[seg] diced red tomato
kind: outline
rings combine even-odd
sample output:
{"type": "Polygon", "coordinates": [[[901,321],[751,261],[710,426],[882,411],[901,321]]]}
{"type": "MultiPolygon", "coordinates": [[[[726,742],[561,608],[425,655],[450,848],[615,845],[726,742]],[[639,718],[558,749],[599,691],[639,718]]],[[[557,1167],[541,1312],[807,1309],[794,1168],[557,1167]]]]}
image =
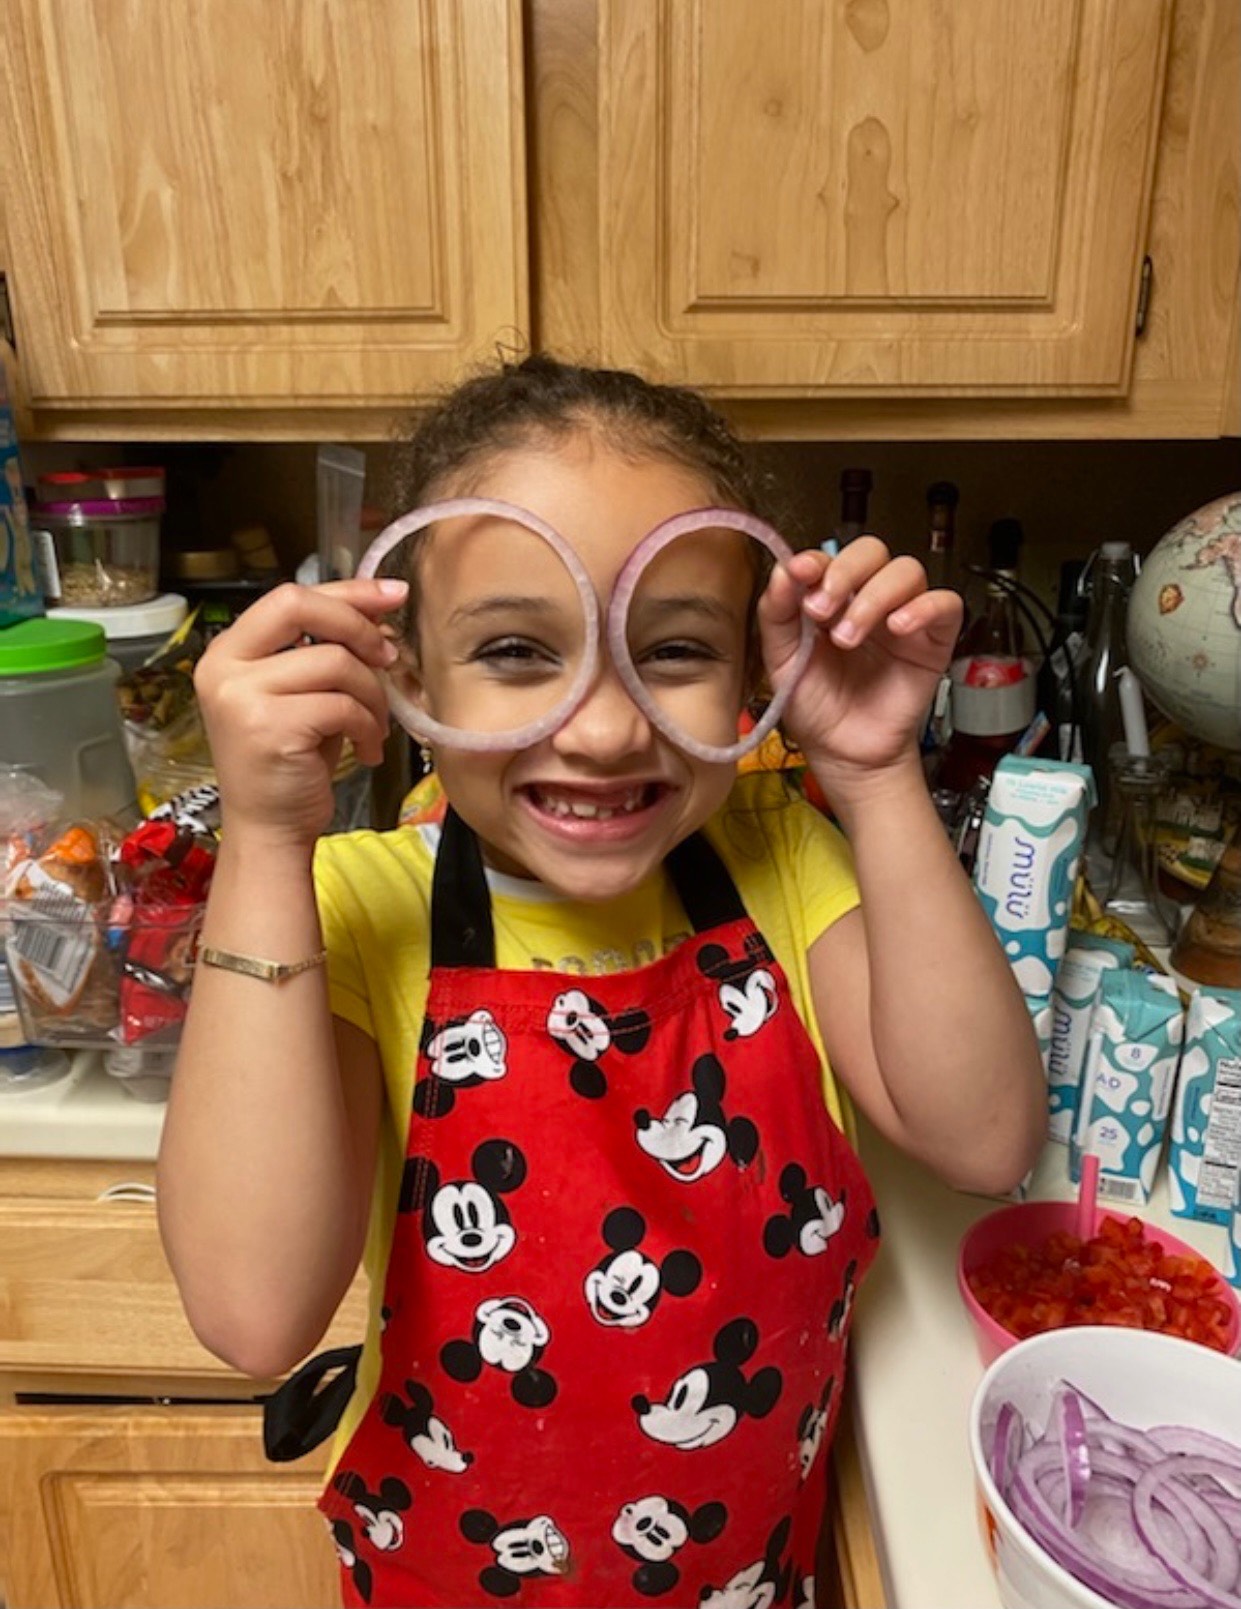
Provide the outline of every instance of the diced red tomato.
{"type": "Polygon", "coordinates": [[[1107,1324],[1161,1331],[1226,1351],[1231,1310],[1221,1294],[1220,1276],[1207,1260],[1168,1254],[1146,1237],[1142,1220],[1131,1216],[1127,1221],[1105,1218],[1098,1234],[1084,1242],[1069,1233],[1057,1232],[1038,1246],[1012,1243],[967,1276],[973,1295],[993,1319],[1018,1338],[1055,1328],[1086,1324],[1107,1324]]]}

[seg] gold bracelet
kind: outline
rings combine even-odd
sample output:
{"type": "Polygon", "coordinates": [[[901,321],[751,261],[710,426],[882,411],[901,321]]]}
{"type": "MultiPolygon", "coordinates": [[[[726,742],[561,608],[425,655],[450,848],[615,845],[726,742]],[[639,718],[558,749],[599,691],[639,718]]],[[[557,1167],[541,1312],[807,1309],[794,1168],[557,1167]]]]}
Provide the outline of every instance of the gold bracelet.
{"type": "Polygon", "coordinates": [[[327,959],[327,949],[322,949],[316,954],[297,962],[285,963],[244,955],[209,946],[201,946],[197,958],[206,965],[254,977],[269,983],[279,983],[301,973],[324,964],[327,959]]]}

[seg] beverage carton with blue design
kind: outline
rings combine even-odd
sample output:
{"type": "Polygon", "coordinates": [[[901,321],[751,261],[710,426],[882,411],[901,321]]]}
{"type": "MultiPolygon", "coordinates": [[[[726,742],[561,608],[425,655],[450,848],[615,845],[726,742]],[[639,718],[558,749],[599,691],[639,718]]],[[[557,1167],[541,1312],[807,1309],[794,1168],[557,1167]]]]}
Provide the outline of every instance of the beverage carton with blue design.
{"type": "Polygon", "coordinates": [[[1097,935],[1071,931],[1068,946],[1057,967],[1050,1003],[1051,1033],[1045,1062],[1048,1078],[1049,1116],[1048,1130],[1050,1139],[1066,1144],[1070,1143],[1077,1109],[1091,1017],[1105,971],[1132,967],[1135,957],[1133,945],[1097,935]]]}
{"type": "Polygon", "coordinates": [[[1227,1224],[1232,1217],[1241,1169],[1241,990],[1199,989],[1191,996],[1186,1025],[1186,1040],[1172,1124],[1169,1157],[1169,1186],[1172,1211],[1178,1215],[1227,1224]]]}
{"type": "Polygon", "coordinates": [[[1222,1270],[1224,1278],[1235,1289],[1241,1290],[1241,1172],[1238,1176],[1238,1192],[1234,1199],[1230,1217],[1229,1233],[1225,1248],[1222,1270]]]}
{"type": "Polygon", "coordinates": [[[1094,799],[1093,777],[1087,765],[1007,755],[997,765],[987,802],[973,873],[975,890],[1002,944],[1020,988],[1027,997],[1048,997],[1051,992],[1057,965],[1065,949],[1073,893],[1089,809],[1094,799]]]}
{"type": "Polygon", "coordinates": [[[1070,1149],[1070,1177],[1078,1182],[1082,1154],[1088,1150],[1099,1157],[1098,1196],[1133,1204],[1144,1204],[1150,1199],[1165,1133],[1181,1052],[1185,1021],[1177,989],[1171,979],[1134,970],[1104,971],[1091,1015],[1086,1064],[1081,1083],[1078,1112],[1070,1149]]]}

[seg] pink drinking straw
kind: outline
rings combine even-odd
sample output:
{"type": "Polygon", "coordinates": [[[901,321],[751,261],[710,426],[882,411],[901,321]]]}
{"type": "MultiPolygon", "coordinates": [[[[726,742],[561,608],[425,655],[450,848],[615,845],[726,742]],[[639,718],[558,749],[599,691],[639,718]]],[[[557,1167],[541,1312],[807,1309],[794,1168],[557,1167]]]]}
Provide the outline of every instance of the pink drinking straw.
{"type": "Polygon", "coordinates": [[[1081,1174],[1076,1206],[1075,1231],[1077,1238],[1082,1241],[1089,1240],[1095,1233],[1097,1214],[1096,1204],[1099,1169],[1099,1157],[1094,1153],[1085,1153],[1081,1160],[1081,1174]]]}

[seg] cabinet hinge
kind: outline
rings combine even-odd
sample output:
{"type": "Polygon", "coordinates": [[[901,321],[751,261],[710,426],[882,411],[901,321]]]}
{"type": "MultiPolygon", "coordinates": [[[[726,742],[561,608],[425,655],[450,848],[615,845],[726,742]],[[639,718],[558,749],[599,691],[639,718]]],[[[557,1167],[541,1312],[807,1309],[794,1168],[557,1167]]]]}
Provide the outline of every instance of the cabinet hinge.
{"type": "Polygon", "coordinates": [[[1144,334],[1148,317],[1153,280],[1153,261],[1149,255],[1145,255],[1142,264],[1140,278],[1135,327],[1135,336],[1140,337],[1144,334]]]}
{"type": "Polygon", "coordinates": [[[0,272],[0,333],[8,344],[16,351],[15,335],[9,291],[6,273],[0,272]]]}

